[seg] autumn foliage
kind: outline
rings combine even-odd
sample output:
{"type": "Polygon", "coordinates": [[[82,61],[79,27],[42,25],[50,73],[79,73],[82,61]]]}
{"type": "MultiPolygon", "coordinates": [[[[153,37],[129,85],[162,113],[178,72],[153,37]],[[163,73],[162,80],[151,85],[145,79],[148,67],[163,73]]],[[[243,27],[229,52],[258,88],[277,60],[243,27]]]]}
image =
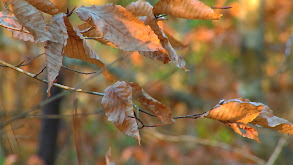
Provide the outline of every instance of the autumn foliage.
{"type": "MultiPolygon", "coordinates": [[[[137,139],[139,143],[143,139],[139,133],[139,129],[147,126],[143,124],[139,117],[139,113],[145,113],[158,118],[159,124],[153,126],[155,127],[170,124],[179,118],[190,118],[200,120],[206,120],[201,118],[216,120],[230,127],[236,133],[260,143],[256,127],[268,128],[282,133],[293,134],[293,124],[285,119],[275,116],[269,106],[259,102],[254,102],[244,98],[239,98],[219,101],[217,105],[208,111],[203,113],[178,117],[174,117],[171,106],[169,107],[153,97],[148,93],[136,82],[118,81],[113,83],[114,77],[99,54],[103,52],[96,52],[88,42],[88,38],[94,40],[102,44],[119,50],[125,54],[135,52],[150,59],[159,61],[165,65],[175,65],[178,70],[182,70],[188,73],[188,66],[183,56],[178,54],[176,51],[187,47],[187,45],[175,39],[174,35],[161,25],[161,22],[165,20],[164,16],[171,16],[175,18],[206,20],[219,20],[223,15],[215,11],[209,6],[198,0],[160,0],[153,6],[148,2],[144,1],[140,1],[133,2],[124,7],[112,3],[103,5],[81,6],[76,8],[71,11],[63,12],[49,0],[8,0],[6,3],[10,10],[5,9],[0,12],[0,26],[7,29],[12,32],[13,38],[34,43],[44,43],[48,86],[47,91],[49,96],[51,87],[56,84],[54,82],[59,73],[62,66],[64,56],[81,60],[98,66],[103,74],[113,85],[107,87],[104,91],[100,104],[101,104],[108,121],[113,122],[116,127],[122,132],[137,139]],[[76,14],[82,23],[75,26],[72,24],[71,17],[72,13],[76,14]],[[44,13],[49,14],[50,18],[48,24],[43,15],[44,13]],[[135,104],[139,102],[140,108],[135,104]]],[[[110,149],[106,157],[108,162],[112,161],[110,149]]]]}

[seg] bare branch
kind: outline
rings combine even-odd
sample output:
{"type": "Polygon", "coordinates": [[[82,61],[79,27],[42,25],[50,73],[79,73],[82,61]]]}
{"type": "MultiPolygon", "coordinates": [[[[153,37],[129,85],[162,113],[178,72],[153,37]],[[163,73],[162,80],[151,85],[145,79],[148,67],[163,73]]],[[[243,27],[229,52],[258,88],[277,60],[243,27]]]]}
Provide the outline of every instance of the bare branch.
{"type": "Polygon", "coordinates": [[[187,135],[175,136],[165,135],[158,132],[154,130],[149,131],[149,133],[153,135],[151,136],[159,139],[172,142],[190,142],[198,144],[203,145],[221,148],[221,149],[228,150],[232,152],[234,152],[255,162],[257,163],[255,164],[264,164],[265,162],[264,160],[242,149],[233,147],[228,144],[222,142],[209,140],[205,139],[201,139],[196,137],[187,135]]]}
{"type": "Polygon", "coordinates": [[[285,135],[283,135],[279,140],[279,141],[275,149],[269,159],[267,163],[265,164],[268,165],[273,165],[279,156],[283,148],[287,142],[289,136],[285,135]]]}

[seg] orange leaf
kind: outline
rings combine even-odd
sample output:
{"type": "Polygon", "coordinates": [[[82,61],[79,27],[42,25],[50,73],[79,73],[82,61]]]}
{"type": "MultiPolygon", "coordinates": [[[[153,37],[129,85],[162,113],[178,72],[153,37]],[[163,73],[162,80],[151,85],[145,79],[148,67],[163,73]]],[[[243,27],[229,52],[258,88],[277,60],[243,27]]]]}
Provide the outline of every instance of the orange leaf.
{"type": "Polygon", "coordinates": [[[286,120],[273,115],[273,111],[266,105],[256,102],[251,102],[247,99],[239,98],[238,99],[222,100],[211,110],[202,114],[201,117],[203,117],[218,120],[226,124],[232,128],[235,132],[245,137],[255,140],[259,142],[258,138],[258,134],[256,130],[246,125],[248,122],[254,125],[273,129],[283,133],[293,134],[293,124],[286,120]],[[241,133],[240,128],[245,131],[245,133],[241,133]]]}
{"type": "Polygon", "coordinates": [[[101,103],[104,109],[105,109],[105,113],[108,118],[108,122],[109,121],[113,122],[118,129],[124,133],[130,136],[134,137],[139,141],[140,141],[140,137],[137,124],[136,119],[127,116],[134,116],[132,98],[132,92],[131,88],[126,82],[122,81],[122,82],[119,81],[105,89],[103,98],[102,99],[101,103]]]}
{"type": "Polygon", "coordinates": [[[132,87],[132,90],[133,98],[140,102],[146,109],[158,116],[163,123],[168,124],[173,122],[172,115],[170,108],[153,98],[149,95],[136,83],[132,83],[134,82],[128,84],[132,87]]]}
{"type": "Polygon", "coordinates": [[[12,37],[16,39],[19,39],[25,41],[29,41],[34,42],[34,38],[27,30],[27,29],[22,26],[14,15],[9,15],[9,12],[5,10],[4,9],[1,13],[0,11],[0,26],[2,26],[12,32],[12,37]]]}
{"type": "Polygon", "coordinates": [[[222,122],[231,123],[237,122],[246,124],[254,120],[264,108],[264,104],[260,103],[246,101],[239,99],[232,99],[230,100],[222,100],[211,110],[203,114],[205,118],[208,118],[218,120],[222,122]]]}
{"type": "Polygon", "coordinates": [[[213,20],[217,20],[223,15],[215,13],[211,8],[200,1],[196,0],[160,0],[159,2],[154,5],[153,11],[154,15],[166,14],[169,15],[176,17],[188,19],[196,19],[213,20]]]}
{"type": "Polygon", "coordinates": [[[63,48],[66,44],[66,43],[68,36],[65,24],[64,23],[64,17],[66,17],[65,13],[61,13],[53,16],[49,24],[49,31],[53,36],[53,38],[58,42],[48,41],[45,47],[48,76],[48,89],[47,91],[49,95],[50,93],[50,89],[52,86],[52,84],[55,79],[58,75],[61,67],[62,66],[63,54],[63,48]]]}
{"type": "Polygon", "coordinates": [[[49,0],[26,0],[26,1],[39,10],[48,14],[53,15],[60,13],[59,9],[49,0]]]}
{"type": "MultiPolygon", "coordinates": [[[[67,44],[64,48],[64,54],[69,57],[79,59],[96,65],[101,68],[105,69],[106,68],[104,64],[100,59],[99,57],[95,52],[90,46],[84,38],[77,29],[74,29],[69,20],[66,16],[64,19],[64,20],[67,30],[67,32],[69,36],[67,40],[67,44]]],[[[111,76],[106,69],[103,73],[107,79],[111,81],[111,76]]]]}
{"type": "Polygon", "coordinates": [[[259,144],[260,142],[258,138],[258,133],[255,129],[244,124],[238,123],[226,123],[226,125],[227,125],[233,129],[234,131],[235,132],[241,135],[241,136],[246,137],[253,140],[257,141],[259,144]],[[241,129],[245,131],[245,133],[243,133],[239,130],[241,129]]]}
{"type": "Polygon", "coordinates": [[[118,5],[111,4],[107,4],[107,5],[87,7],[83,6],[75,10],[81,20],[86,21],[93,26],[97,26],[101,33],[103,33],[103,37],[111,42],[119,48],[125,51],[155,51],[164,50],[161,45],[159,39],[149,26],[145,25],[144,23],[134,16],[126,9],[118,5]]]}
{"type": "Polygon", "coordinates": [[[44,42],[49,40],[53,41],[52,36],[52,34],[47,31],[47,27],[44,19],[41,13],[34,7],[27,2],[23,0],[13,0],[11,4],[12,6],[13,12],[17,19],[22,25],[28,29],[28,30],[34,37],[35,42],[44,42]]]}

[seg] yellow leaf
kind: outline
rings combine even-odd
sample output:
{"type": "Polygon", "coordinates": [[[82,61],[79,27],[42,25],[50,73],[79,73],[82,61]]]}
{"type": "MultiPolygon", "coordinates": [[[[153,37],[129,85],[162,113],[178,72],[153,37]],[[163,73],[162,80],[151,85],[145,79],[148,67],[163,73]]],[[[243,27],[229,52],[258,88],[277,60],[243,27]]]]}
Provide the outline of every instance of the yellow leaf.
{"type": "Polygon", "coordinates": [[[160,0],[159,2],[154,5],[153,11],[154,15],[166,14],[169,15],[176,17],[188,19],[196,19],[213,20],[217,20],[223,15],[215,13],[211,8],[200,1],[196,0],[160,0]]]}

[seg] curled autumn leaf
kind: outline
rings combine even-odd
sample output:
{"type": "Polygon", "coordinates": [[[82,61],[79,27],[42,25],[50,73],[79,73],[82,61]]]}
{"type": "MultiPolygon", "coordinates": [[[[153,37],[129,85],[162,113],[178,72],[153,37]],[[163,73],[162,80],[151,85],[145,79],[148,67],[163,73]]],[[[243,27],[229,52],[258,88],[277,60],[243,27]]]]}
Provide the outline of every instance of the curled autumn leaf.
{"type": "Polygon", "coordinates": [[[200,1],[198,0],[160,0],[159,2],[154,5],[153,11],[154,15],[166,14],[169,15],[176,17],[188,19],[194,19],[213,20],[217,20],[223,15],[215,13],[211,8],[200,1]]]}
{"type": "Polygon", "coordinates": [[[48,14],[53,15],[60,13],[59,9],[49,0],[26,0],[26,1],[39,10],[48,14]]]}
{"type": "Polygon", "coordinates": [[[66,27],[64,21],[64,17],[66,17],[65,13],[61,13],[53,16],[49,24],[49,33],[50,31],[52,35],[53,33],[53,39],[58,42],[48,41],[45,47],[46,58],[48,74],[48,93],[50,96],[50,89],[52,86],[53,81],[55,80],[59,73],[60,69],[62,65],[63,57],[63,49],[66,44],[66,43],[68,36],[66,27]]]}
{"type": "Polygon", "coordinates": [[[202,117],[208,118],[220,121],[224,123],[233,129],[237,133],[245,137],[255,140],[259,143],[258,135],[257,131],[253,128],[245,124],[249,124],[248,123],[266,128],[270,128],[278,131],[284,133],[293,134],[293,124],[286,120],[273,115],[273,112],[268,106],[258,102],[251,102],[247,99],[239,98],[240,99],[222,100],[211,110],[202,114],[202,117]],[[243,132],[239,130],[245,131],[243,132]]]}
{"type": "Polygon", "coordinates": [[[44,42],[49,40],[54,41],[52,38],[52,34],[51,33],[47,31],[47,28],[46,23],[41,13],[34,7],[24,0],[13,0],[11,3],[11,4],[13,11],[14,14],[17,19],[24,27],[28,29],[28,30],[34,37],[35,42],[44,42]]]}
{"type": "Polygon", "coordinates": [[[115,45],[103,37],[103,35],[98,29],[97,31],[97,27],[95,27],[85,22],[85,23],[78,25],[77,28],[82,35],[88,37],[97,41],[105,45],[112,46],[110,47],[118,48],[115,45]]]}
{"type": "Polygon", "coordinates": [[[169,124],[173,122],[172,115],[170,108],[153,98],[149,95],[136,83],[132,83],[129,83],[132,89],[133,98],[138,101],[148,110],[157,116],[158,116],[161,121],[165,124],[169,124]]]}
{"type": "Polygon", "coordinates": [[[94,6],[88,7],[82,6],[75,10],[78,15],[80,19],[87,22],[93,26],[98,27],[99,32],[103,33],[103,37],[111,42],[120,49],[127,51],[156,51],[160,50],[164,51],[157,36],[156,35],[149,26],[145,25],[144,23],[134,16],[127,10],[121,6],[112,4],[106,4],[108,5],[94,6]]]}
{"type": "Polygon", "coordinates": [[[148,16],[153,14],[152,9],[153,9],[152,5],[148,2],[142,1],[135,1],[137,2],[133,2],[125,7],[128,11],[129,11],[135,16],[148,16]]]}
{"type": "Polygon", "coordinates": [[[140,141],[140,137],[136,120],[135,118],[131,118],[130,116],[134,117],[132,98],[132,90],[131,88],[126,82],[122,81],[123,82],[118,81],[113,85],[105,89],[103,98],[102,99],[101,103],[104,109],[105,109],[105,113],[108,118],[109,121],[113,122],[118,129],[122,132],[137,139],[139,141],[140,141]]]}
{"type": "Polygon", "coordinates": [[[25,41],[29,41],[34,42],[34,38],[27,29],[22,26],[14,15],[10,15],[10,13],[11,12],[3,10],[5,11],[0,12],[0,26],[1,26],[8,29],[8,30],[12,32],[12,37],[16,39],[19,39],[25,41]]]}
{"type": "Polygon", "coordinates": [[[106,69],[106,67],[94,50],[93,50],[79,31],[72,26],[68,18],[66,16],[64,19],[64,22],[66,26],[69,37],[68,37],[66,46],[64,48],[64,54],[69,57],[78,59],[94,64],[99,67],[104,69],[103,73],[106,78],[111,81],[112,81],[111,75],[110,74],[106,69]]]}
{"type": "MultiPolygon", "coordinates": [[[[168,38],[163,31],[159,26],[154,16],[153,15],[151,16],[147,16],[145,20],[144,19],[145,24],[150,25],[150,26],[152,29],[157,35],[160,40],[161,43],[164,49],[168,52],[168,56],[170,60],[171,61],[178,67],[184,69],[182,70],[188,71],[185,67],[185,62],[182,56],[180,58],[177,53],[172,46],[169,41],[168,38]]],[[[160,52],[158,53],[162,56],[163,56],[160,52]]]]}

